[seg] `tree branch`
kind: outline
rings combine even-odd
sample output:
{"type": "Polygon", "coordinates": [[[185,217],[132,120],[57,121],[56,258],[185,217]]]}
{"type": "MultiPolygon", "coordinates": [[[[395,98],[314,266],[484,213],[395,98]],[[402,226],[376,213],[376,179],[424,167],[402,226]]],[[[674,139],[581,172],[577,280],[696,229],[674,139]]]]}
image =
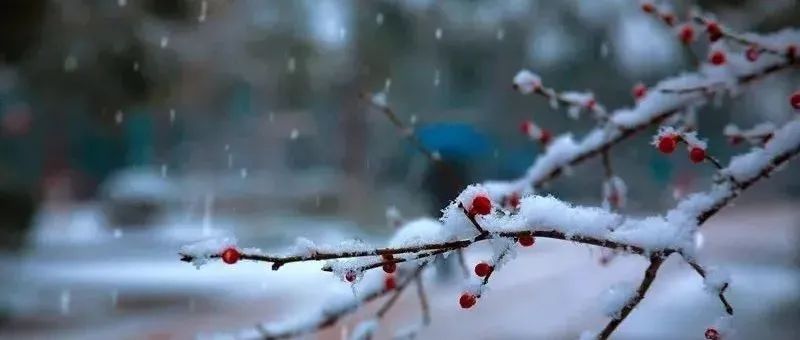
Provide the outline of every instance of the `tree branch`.
{"type": "Polygon", "coordinates": [[[603,340],[608,338],[614,331],[627,317],[631,312],[644,298],[651,285],[655,279],[660,266],[664,263],[665,258],[659,255],[655,255],[650,258],[650,263],[646,270],[643,278],[637,290],[636,294],[622,309],[619,313],[619,316],[612,319],[606,326],[598,336],[598,338],[603,340]]]}
{"type": "MultiPolygon", "coordinates": [[[[735,314],[733,308],[724,295],[725,290],[728,288],[729,284],[727,282],[719,289],[718,297],[725,309],[727,314],[731,315],[735,314]]],[[[692,268],[705,280],[707,271],[700,265],[694,261],[689,260],[684,257],[687,263],[689,263],[692,268]]]]}

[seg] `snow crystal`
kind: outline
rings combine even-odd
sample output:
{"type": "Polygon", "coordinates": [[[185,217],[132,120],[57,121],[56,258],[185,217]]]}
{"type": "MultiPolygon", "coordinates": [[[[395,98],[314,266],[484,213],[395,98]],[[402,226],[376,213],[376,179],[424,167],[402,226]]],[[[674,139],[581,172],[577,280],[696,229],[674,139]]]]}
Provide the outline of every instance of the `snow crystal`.
{"type": "Polygon", "coordinates": [[[706,275],[704,279],[704,286],[707,291],[714,294],[718,294],[731,282],[730,275],[726,270],[714,267],[706,268],[706,275]]]}
{"type": "Polygon", "coordinates": [[[537,75],[527,70],[520,70],[515,76],[513,80],[513,85],[514,83],[519,91],[524,94],[528,94],[532,93],[535,89],[541,87],[541,78],[537,75]]]}
{"type": "Polygon", "coordinates": [[[620,282],[610,287],[601,297],[603,313],[609,317],[615,318],[620,316],[621,311],[631,300],[636,294],[637,286],[631,282],[620,282]]]}
{"type": "Polygon", "coordinates": [[[217,255],[221,253],[227,248],[236,247],[236,240],[232,238],[224,238],[222,239],[211,239],[202,241],[187,245],[182,246],[179,251],[179,254],[190,257],[192,258],[191,263],[198,269],[209,261],[212,255],[217,255]]]}

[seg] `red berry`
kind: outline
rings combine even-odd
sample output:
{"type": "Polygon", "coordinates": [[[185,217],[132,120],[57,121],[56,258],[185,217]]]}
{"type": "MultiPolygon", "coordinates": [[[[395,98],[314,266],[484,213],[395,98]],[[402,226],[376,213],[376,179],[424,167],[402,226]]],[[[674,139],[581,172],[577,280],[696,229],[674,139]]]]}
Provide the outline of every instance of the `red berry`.
{"type": "Polygon", "coordinates": [[[518,235],[518,241],[522,247],[528,247],[532,246],[535,242],[534,238],[531,234],[525,233],[518,235]]]}
{"type": "Polygon", "coordinates": [[[350,270],[345,273],[345,280],[352,283],[353,282],[355,281],[356,277],[357,276],[355,271],[350,270]]]}
{"type": "Polygon", "coordinates": [[[384,261],[392,261],[393,259],[393,255],[391,254],[382,254],[381,256],[384,261]]]}
{"type": "Polygon", "coordinates": [[[527,121],[523,121],[520,125],[520,131],[525,135],[530,135],[531,132],[533,128],[533,122],[527,121]]]}
{"type": "Polygon", "coordinates": [[[474,271],[477,276],[482,277],[486,277],[490,272],[493,268],[488,263],[484,262],[480,262],[475,266],[474,271]]]}
{"type": "Polygon", "coordinates": [[[760,56],[760,52],[758,47],[753,45],[748,47],[745,53],[746,59],[751,62],[755,62],[758,58],[760,56]]]}
{"type": "Polygon", "coordinates": [[[797,46],[795,45],[789,45],[786,49],[786,55],[788,59],[792,60],[795,58],[796,58],[798,52],[797,50],[797,46]]]}
{"type": "Polygon", "coordinates": [[[396,263],[392,262],[388,262],[384,264],[383,263],[382,269],[383,267],[383,271],[390,274],[395,272],[396,268],[396,263]]]}
{"type": "Polygon", "coordinates": [[[667,154],[671,153],[676,149],[677,143],[675,136],[661,136],[658,143],[658,148],[660,152],[667,154]]]}
{"type": "Polygon", "coordinates": [[[552,138],[552,136],[550,132],[548,130],[542,129],[540,138],[539,139],[542,144],[548,144],[552,138]]]}
{"type": "Polygon", "coordinates": [[[608,197],[608,201],[611,206],[616,207],[619,205],[619,196],[616,192],[612,192],[608,197]]]}
{"type": "Polygon", "coordinates": [[[664,13],[666,14],[662,14],[661,19],[669,26],[673,26],[675,21],[675,16],[671,13],[664,13]]]}
{"type": "Polygon", "coordinates": [[[680,39],[684,44],[689,45],[694,39],[694,30],[691,24],[684,24],[681,28],[679,32],[679,35],[680,39]]]}
{"type": "Polygon", "coordinates": [[[697,147],[692,147],[690,151],[689,156],[690,160],[694,163],[700,163],[704,161],[706,154],[705,150],[701,148],[697,147]]]}
{"type": "Polygon", "coordinates": [[[475,305],[476,301],[476,297],[473,294],[469,293],[463,293],[460,298],[459,301],[461,307],[465,309],[468,309],[475,305]]]}
{"type": "Polygon", "coordinates": [[[720,339],[720,335],[718,331],[716,329],[712,328],[708,328],[705,332],[704,335],[706,339],[711,340],[718,340],[720,339]]]}
{"type": "Polygon", "coordinates": [[[796,91],[790,96],[790,102],[792,107],[796,110],[800,110],[800,90],[796,91]]]}
{"type": "Polygon", "coordinates": [[[510,206],[512,208],[516,208],[519,206],[520,202],[520,198],[519,194],[515,193],[512,193],[510,197],[508,199],[508,206],[510,206]]]}
{"type": "Polygon", "coordinates": [[[474,197],[469,213],[472,215],[486,215],[490,213],[492,208],[490,199],[487,196],[481,195],[474,197]]]}
{"type": "Polygon", "coordinates": [[[648,2],[644,2],[641,6],[642,10],[647,13],[652,13],[655,11],[655,7],[652,3],[648,2]]]}
{"type": "Polygon", "coordinates": [[[712,64],[718,66],[724,64],[726,61],[726,57],[724,53],[720,51],[715,51],[710,55],[709,60],[712,64]]]}
{"type": "Polygon", "coordinates": [[[236,248],[227,248],[222,254],[222,260],[227,264],[235,264],[240,259],[241,255],[236,248]]]}
{"type": "Polygon", "coordinates": [[[647,89],[645,85],[641,83],[638,83],[633,87],[632,92],[634,98],[638,100],[642,98],[646,95],[647,91],[647,89]]]}
{"type": "Polygon", "coordinates": [[[392,290],[396,288],[396,281],[394,277],[394,275],[387,275],[384,282],[386,291],[387,290],[392,290]]]}
{"type": "Polygon", "coordinates": [[[593,110],[596,104],[596,100],[594,98],[589,98],[585,104],[588,110],[593,110]]]}
{"type": "Polygon", "coordinates": [[[729,142],[733,145],[737,145],[744,141],[744,139],[742,136],[738,135],[734,135],[729,138],[729,142]]]}
{"type": "Polygon", "coordinates": [[[720,27],[717,23],[713,21],[709,21],[706,26],[706,30],[709,36],[710,42],[714,42],[722,38],[723,33],[720,27]]]}

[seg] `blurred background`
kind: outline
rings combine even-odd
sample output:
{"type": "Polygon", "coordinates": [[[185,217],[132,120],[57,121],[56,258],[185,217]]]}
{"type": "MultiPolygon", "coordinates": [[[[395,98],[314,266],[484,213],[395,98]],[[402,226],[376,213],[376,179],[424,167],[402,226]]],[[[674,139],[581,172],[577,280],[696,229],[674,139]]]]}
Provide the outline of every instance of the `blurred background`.
{"type": "MultiPolygon", "coordinates": [[[[707,52],[701,41],[690,50],[680,44],[669,27],[640,11],[638,2],[627,0],[463,0],[353,1],[169,0],[4,0],[0,2],[0,275],[0,338],[180,338],[243,327],[312,305],[328,289],[349,289],[337,279],[317,272],[315,265],[286,266],[277,276],[262,265],[210,266],[199,271],[177,260],[178,246],[212,237],[237,237],[242,245],[278,250],[299,235],[330,244],[354,236],[379,242],[393,231],[384,218],[387,207],[397,207],[406,217],[437,216],[440,208],[461,189],[444,183],[442,171],[408,145],[389,121],[358,98],[361,92],[386,91],[390,105],[404,121],[414,122],[425,143],[435,147],[457,140],[460,148],[444,156],[459,184],[520,177],[543,148],[518,132],[521,121],[532,120],[555,133],[571,131],[579,136],[594,126],[588,117],[574,120],[539,97],[522,96],[511,90],[511,79],[522,67],[537,71],[548,86],[563,90],[594,90],[598,101],[610,109],[634,105],[630,87],[639,82],[649,85],[689,69],[707,52]]],[[[707,228],[705,258],[730,268],[733,274],[732,301],[741,310],[741,337],[790,338],[798,332],[800,283],[798,245],[800,182],[796,163],[746,195],[707,228]]],[[[524,255],[519,264],[550,268],[527,276],[497,276],[494,301],[466,315],[456,308],[454,288],[432,287],[443,297],[434,310],[434,325],[423,338],[442,337],[456,325],[466,338],[569,338],[603,323],[594,296],[623,276],[638,281],[641,259],[622,258],[602,268],[597,250],[543,241],[536,254],[524,255]],[[486,313],[510,305],[525,309],[542,324],[534,330],[518,313],[486,313]],[[552,292],[537,302],[516,301],[514,295],[531,290],[552,292]]],[[[630,186],[625,213],[644,214],[669,210],[682,195],[709,187],[712,168],[692,166],[683,156],[665,157],[646,145],[651,137],[645,133],[612,152],[614,169],[630,186]]],[[[721,311],[690,270],[673,261],[649,301],[620,328],[620,338],[655,337],[697,338],[721,311]]],[[[696,122],[714,154],[725,160],[748,146],[729,146],[721,131],[729,121],[747,127],[763,121],[784,122],[794,114],[785,106],[787,95],[800,87],[800,74],[793,70],[764,80],[745,93],[699,109],[696,122]]],[[[680,15],[695,5],[715,13],[721,21],[738,30],[769,32],[800,23],[800,2],[795,0],[665,1],[680,15]]],[[[575,203],[599,205],[603,172],[597,159],[574,169],[572,175],[557,180],[545,189],[575,203]]],[[[418,315],[411,301],[390,319],[400,324],[418,315]]],[[[322,338],[338,338],[346,327],[323,333],[322,338]]]]}

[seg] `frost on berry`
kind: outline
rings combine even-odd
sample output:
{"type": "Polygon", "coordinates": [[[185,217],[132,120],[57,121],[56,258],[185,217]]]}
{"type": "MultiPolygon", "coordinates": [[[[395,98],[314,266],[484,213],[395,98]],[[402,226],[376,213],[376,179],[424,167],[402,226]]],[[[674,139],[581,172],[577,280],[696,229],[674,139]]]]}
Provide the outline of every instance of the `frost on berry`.
{"type": "Polygon", "coordinates": [[[654,136],[652,140],[651,145],[655,146],[659,151],[665,154],[669,154],[673,152],[677,148],[677,144],[681,137],[681,133],[672,127],[668,126],[663,126],[659,128],[658,133],[654,136]]]}
{"type": "Polygon", "coordinates": [[[487,215],[491,212],[492,206],[491,201],[488,196],[484,195],[479,195],[474,197],[470,205],[469,212],[470,215],[487,215]]]}
{"type": "Polygon", "coordinates": [[[707,328],[704,334],[705,339],[712,340],[720,340],[719,332],[716,329],[712,328],[707,328]]]}
{"type": "Polygon", "coordinates": [[[467,292],[465,292],[460,296],[459,303],[462,309],[468,309],[475,305],[477,300],[475,295],[471,293],[467,292]]]}
{"type": "Polygon", "coordinates": [[[515,76],[513,80],[513,87],[518,91],[523,94],[529,94],[533,92],[541,87],[541,78],[537,75],[527,70],[520,70],[515,76]]]}
{"type": "Polygon", "coordinates": [[[357,273],[353,270],[349,270],[344,273],[344,278],[347,282],[354,283],[357,277],[357,273]]]}

